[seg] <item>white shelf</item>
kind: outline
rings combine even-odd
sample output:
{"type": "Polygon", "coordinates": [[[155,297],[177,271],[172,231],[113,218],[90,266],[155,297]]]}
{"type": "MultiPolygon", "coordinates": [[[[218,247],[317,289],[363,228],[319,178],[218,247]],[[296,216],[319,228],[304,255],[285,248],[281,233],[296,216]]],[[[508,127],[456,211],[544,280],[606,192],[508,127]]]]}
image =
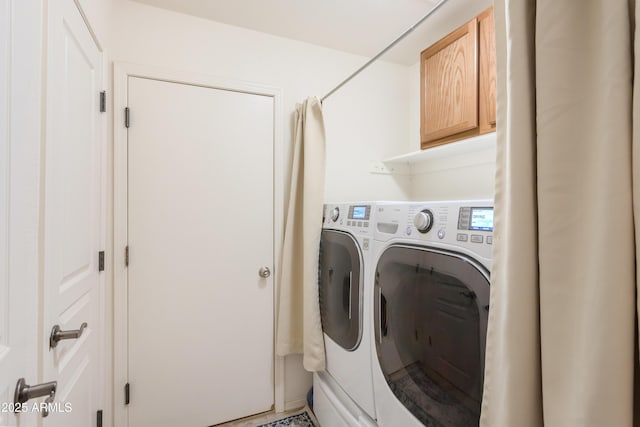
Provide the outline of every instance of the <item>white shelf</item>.
{"type": "Polygon", "coordinates": [[[471,153],[477,151],[482,151],[495,148],[496,137],[494,132],[487,134],[478,136],[460,141],[439,146],[392,157],[382,160],[382,162],[389,170],[398,172],[402,174],[407,172],[412,165],[432,160],[442,159],[471,153]]]}

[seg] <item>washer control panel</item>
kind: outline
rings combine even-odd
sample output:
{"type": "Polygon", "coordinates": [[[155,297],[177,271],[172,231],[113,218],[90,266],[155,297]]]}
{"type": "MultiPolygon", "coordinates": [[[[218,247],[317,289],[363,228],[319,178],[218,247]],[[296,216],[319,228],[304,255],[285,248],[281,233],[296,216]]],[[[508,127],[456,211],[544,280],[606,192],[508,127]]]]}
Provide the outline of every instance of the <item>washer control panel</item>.
{"type": "Polygon", "coordinates": [[[324,209],[324,213],[323,228],[340,229],[354,233],[363,235],[372,234],[373,226],[373,205],[369,202],[363,203],[339,204],[325,204],[324,209]]]}
{"type": "Polygon", "coordinates": [[[349,208],[348,219],[354,220],[358,220],[369,221],[371,214],[371,205],[350,205],[349,208]]]}

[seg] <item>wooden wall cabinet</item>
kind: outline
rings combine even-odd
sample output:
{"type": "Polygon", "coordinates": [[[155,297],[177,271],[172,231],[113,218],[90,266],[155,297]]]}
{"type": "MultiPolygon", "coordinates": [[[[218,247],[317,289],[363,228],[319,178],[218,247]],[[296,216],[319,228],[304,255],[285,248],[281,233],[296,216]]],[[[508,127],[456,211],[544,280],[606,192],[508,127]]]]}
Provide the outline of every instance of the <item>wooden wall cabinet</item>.
{"type": "Polygon", "coordinates": [[[422,149],[494,131],[496,123],[496,111],[495,96],[496,90],[495,57],[495,42],[493,16],[493,9],[490,8],[433,45],[421,52],[421,145],[422,149]]]}

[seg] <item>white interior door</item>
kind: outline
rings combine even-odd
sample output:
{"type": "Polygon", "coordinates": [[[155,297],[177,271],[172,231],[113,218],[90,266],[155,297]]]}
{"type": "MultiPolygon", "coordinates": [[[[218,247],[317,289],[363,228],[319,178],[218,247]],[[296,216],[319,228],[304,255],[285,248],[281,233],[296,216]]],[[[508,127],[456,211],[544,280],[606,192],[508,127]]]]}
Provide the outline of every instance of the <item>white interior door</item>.
{"type": "Polygon", "coordinates": [[[35,426],[39,415],[36,411],[14,415],[14,392],[18,378],[23,378],[30,384],[37,383],[38,281],[38,225],[40,125],[39,121],[40,107],[40,42],[38,36],[41,23],[41,10],[38,2],[30,0],[0,0],[0,426],[35,426]]]}
{"type": "Polygon", "coordinates": [[[100,207],[103,184],[101,180],[101,148],[99,98],[101,79],[101,55],[76,5],[73,0],[57,0],[48,3],[47,125],[44,191],[44,250],[43,381],[58,381],[58,388],[55,400],[60,406],[45,419],[44,426],[84,427],[95,425],[100,387],[98,344],[103,332],[100,316],[100,274],[98,270],[98,253],[101,249],[100,207]],[[80,330],[85,321],[87,326],[79,337],[60,341],[55,348],[49,348],[47,336],[56,324],[64,331],[80,330]]]}
{"type": "Polygon", "coordinates": [[[130,124],[128,131],[128,236],[130,260],[128,268],[128,372],[130,387],[129,426],[206,426],[270,410],[274,401],[273,356],[273,278],[261,278],[258,273],[262,266],[273,268],[273,184],[274,110],[272,97],[129,76],[128,97],[130,124]]]}

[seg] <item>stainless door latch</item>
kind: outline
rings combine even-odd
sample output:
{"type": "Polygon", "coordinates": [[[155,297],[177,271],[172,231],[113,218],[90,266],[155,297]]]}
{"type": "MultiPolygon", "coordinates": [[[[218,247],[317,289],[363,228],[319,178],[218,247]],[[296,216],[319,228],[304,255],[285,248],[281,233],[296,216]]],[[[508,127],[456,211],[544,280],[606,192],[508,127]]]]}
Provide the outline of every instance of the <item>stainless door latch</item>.
{"type": "Polygon", "coordinates": [[[260,277],[265,278],[266,278],[270,277],[271,273],[271,272],[269,268],[270,267],[264,266],[260,268],[258,273],[260,277]]]}

